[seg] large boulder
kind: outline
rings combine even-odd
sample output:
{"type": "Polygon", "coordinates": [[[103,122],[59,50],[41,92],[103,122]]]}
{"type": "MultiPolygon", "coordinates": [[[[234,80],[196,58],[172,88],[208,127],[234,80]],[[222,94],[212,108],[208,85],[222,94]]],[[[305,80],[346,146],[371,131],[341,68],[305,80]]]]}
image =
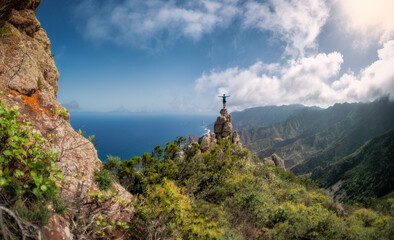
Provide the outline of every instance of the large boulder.
{"type": "Polygon", "coordinates": [[[284,163],[284,160],[278,156],[278,155],[274,153],[275,154],[273,154],[269,157],[264,158],[263,161],[264,164],[271,164],[283,169],[286,170],[284,163]]]}
{"type": "Polygon", "coordinates": [[[205,134],[203,136],[199,138],[198,143],[201,147],[202,152],[203,151],[207,151],[210,150],[213,145],[216,144],[216,138],[215,133],[211,133],[213,132],[205,134]]]}

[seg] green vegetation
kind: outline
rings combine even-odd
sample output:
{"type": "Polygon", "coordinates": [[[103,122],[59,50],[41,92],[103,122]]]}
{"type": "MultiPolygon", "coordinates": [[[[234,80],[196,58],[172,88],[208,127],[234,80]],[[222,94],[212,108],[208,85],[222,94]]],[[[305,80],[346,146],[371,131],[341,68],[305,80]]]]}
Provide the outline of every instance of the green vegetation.
{"type": "Polygon", "coordinates": [[[270,156],[273,152],[285,160],[286,167],[297,175],[310,174],[319,167],[324,168],[333,163],[354,152],[366,142],[374,137],[383,133],[394,127],[394,103],[386,97],[377,100],[371,103],[363,103],[351,104],[347,103],[335,105],[326,109],[306,108],[298,110],[284,121],[273,124],[267,127],[260,127],[262,124],[255,123],[253,116],[258,112],[246,119],[242,119],[242,125],[237,123],[237,118],[233,118],[233,122],[234,126],[248,126],[255,125],[255,128],[238,128],[242,142],[250,150],[257,153],[261,159],[270,156]]]}
{"type": "Polygon", "coordinates": [[[20,217],[32,223],[40,225],[45,225],[54,211],[65,213],[65,206],[60,202],[58,194],[58,187],[55,181],[61,181],[63,177],[60,170],[56,168],[55,161],[57,153],[56,149],[50,148],[50,144],[44,141],[42,137],[31,130],[32,124],[22,122],[19,118],[18,107],[6,108],[0,101],[0,188],[1,206],[7,209],[8,217],[0,219],[2,222],[2,233],[7,232],[8,227],[16,232],[20,231],[12,224],[16,221],[18,224],[23,222],[20,217]]]}
{"type": "Polygon", "coordinates": [[[107,162],[104,163],[102,169],[101,169],[97,172],[95,172],[94,177],[95,181],[97,182],[100,189],[106,191],[112,186],[114,178],[116,178],[117,169],[119,169],[121,162],[120,158],[111,156],[107,156],[107,162]]]}
{"type": "Polygon", "coordinates": [[[392,235],[393,223],[392,217],[383,215],[377,211],[354,208],[344,215],[340,207],[333,202],[307,178],[300,178],[291,173],[271,165],[262,165],[259,159],[246,149],[222,139],[209,151],[201,151],[199,144],[184,145],[184,139],[179,139],[166,145],[164,149],[158,145],[151,154],[146,153],[141,157],[135,157],[127,161],[108,161],[104,168],[116,175],[120,184],[137,197],[133,204],[135,209],[129,222],[132,239],[299,239],[388,239],[392,235]]]}
{"type": "Polygon", "coordinates": [[[394,171],[394,129],[393,129],[365,143],[362,147],[352,154],[320,171],[315,171],[312,177],[316,179],[317,183],[322,187],[326,188],[330,188],[340,180],[339,186],[335,191],[335,196],[346,202],[358,202],[363,203],[367,206],[372,206],[375,198],[381,197],[393,191],[394,181],[392,174],[394,171]]]}
{"type": "Polygon", "coordinates": [[[3,38],[9,35],[10,33],[11,35],[11,27],[9,26],[2,26],[4,27],[0,27],[0,38],[3,38]]]}
{"type": "Polygon", "coordinates": [[[105,191],[109,189],[112,185],[113,181],[113,175],[109,171],[105,169],[101,169],[100,171],[94,173],[94,178],[96,182],[97,182],[100,189],[105,191]]]}

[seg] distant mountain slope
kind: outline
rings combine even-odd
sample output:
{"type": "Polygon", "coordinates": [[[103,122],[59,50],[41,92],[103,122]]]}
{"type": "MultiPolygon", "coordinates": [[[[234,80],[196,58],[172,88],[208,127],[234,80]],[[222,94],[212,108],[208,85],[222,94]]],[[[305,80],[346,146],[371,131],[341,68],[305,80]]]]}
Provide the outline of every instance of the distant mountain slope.
{"type": "Polygon", "coordinates": [[[235,111],[231,113],[233,125],[234,129],[244,129],[260,127],[266,127],[271,125],[275,123],[281,122],[287,119],[291,115],[300,110],[307,107],[301,105],[285,105],[281,106],[270,106],[258,107],[246,109],[242,111],[235,111]]]}
{"type": "Polygon", "coordinates": [[[393,191],[394,187],[394,128],[384,134],[374,138],[366,143],[354,153],[323,169],[321,168],[313,172],[312,177],[322,187],[328,189],[333,195],[335,200],[354,201],[360,201],[364,198],[377,197],[381,197],[393,191]]]}
{"type": "Polygon", "coordinates": [[[394,102],[389,102],[388,98],[383,98],[371,103],[336,104],[326,109],[306,108],[299,110],[282,122],[274,124],[268,127],[259,127],[239,130],[242,143],[248,148],[258,154],[261,159],[275,153],[285,160],[286,168],[292,168],[291,170],[297,174],[304,174],[311,173],[315,167],[324,167],[354,152],[368,140],[378,135],[383,133],[394,126],[394,102]]]}

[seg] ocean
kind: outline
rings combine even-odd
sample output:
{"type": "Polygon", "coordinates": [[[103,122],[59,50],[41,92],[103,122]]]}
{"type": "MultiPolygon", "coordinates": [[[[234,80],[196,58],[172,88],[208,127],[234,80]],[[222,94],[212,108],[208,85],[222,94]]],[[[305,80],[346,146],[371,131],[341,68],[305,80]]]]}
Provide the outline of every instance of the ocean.
{"type": "Polygon", "coordinates": [[[146,152],[151,153],[156,145],[161,145],[163,148],[167,142],[172,142],[176,137],[183,136],[187,139],[190,133],[199,137],[208,132],[207,125],[215,121],[216,115],[181,115],[138,113],[90,113],[72,112],[70,115],[70,122],[72,127],[77,131],[80,129],[87,132],[83,136],[95,135],[94,143],[98,152],[99,158],[103,161],[107,160],[107,155],[117,156],[126,161],[134,156],[141,156],[146,152]]]}

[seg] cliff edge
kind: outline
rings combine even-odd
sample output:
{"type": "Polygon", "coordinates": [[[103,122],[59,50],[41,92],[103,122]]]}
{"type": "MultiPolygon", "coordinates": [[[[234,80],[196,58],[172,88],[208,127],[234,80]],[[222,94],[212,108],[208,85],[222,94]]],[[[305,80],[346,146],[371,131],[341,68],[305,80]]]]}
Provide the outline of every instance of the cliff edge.
{"type": "MultiPolygon", "coordinates": [[[[34,130],[41,135],[58,150],[57,166],[63,173],[65,181],[61,182],[60,197],[67,203],[69,216],[85,214],[81,205],[89,201],[88,191],[95,192],[98,188],[94,180],[94,173],[99,170],[102,164],[92,143],[73,129],[69,123],[69,114],[56,100],[58,89],[59,74],[55,65],[50,49],[51,44],[46,33],[35,16],[36,10],[42,0],[2,0],[0,4],[0,26],[1,30],[0,43],[0,90],[3,94],[0,99],[7,107],[18,106],[22,121],[29,121],[34,124],[34,130]]],[[[70,228],[64,219],[59,216],[55,216],[44,230],[49,238],[64,239],[72,239],[70,228]]],[[[115,202],[102,214],[107,214],[109,218],[116,218],[120,214],[117,210],[119,204],[115,202]]],[[[121,199],[131,199],[131,195],[120,186],[115,184],[114,188],[121,199]]]]}

